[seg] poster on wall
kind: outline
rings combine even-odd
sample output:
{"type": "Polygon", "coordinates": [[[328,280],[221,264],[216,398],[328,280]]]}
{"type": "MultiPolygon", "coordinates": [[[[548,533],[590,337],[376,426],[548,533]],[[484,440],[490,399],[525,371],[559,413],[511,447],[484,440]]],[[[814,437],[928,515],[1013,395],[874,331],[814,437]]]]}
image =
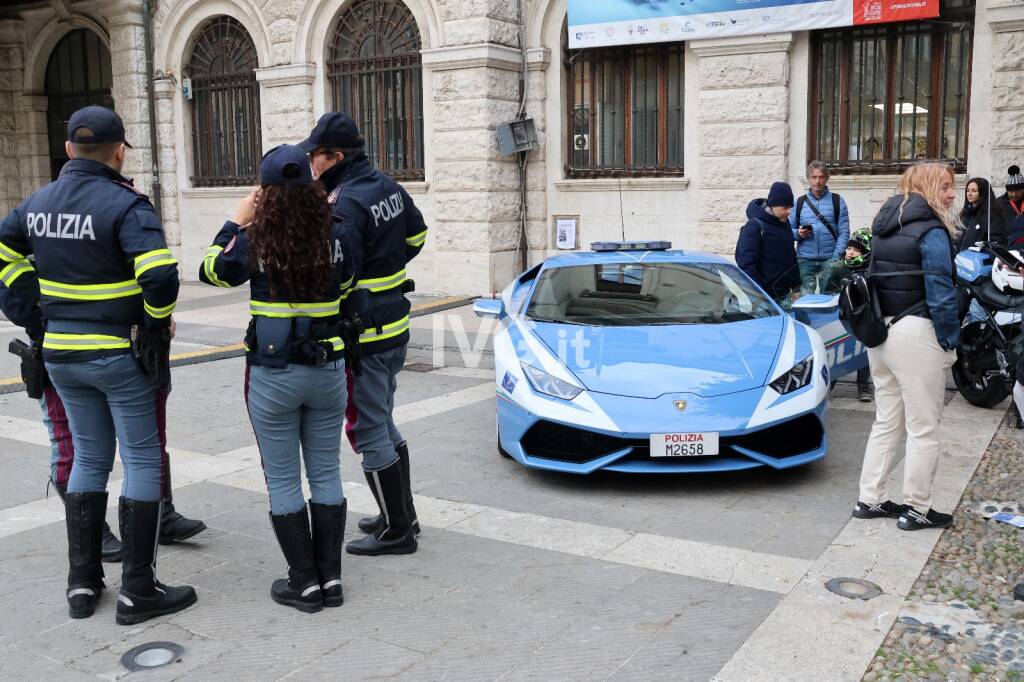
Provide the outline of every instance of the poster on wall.
{"type": "Polygon", "coordinates": [[[568,0],[569,45],[572,49],[607,46],[670,42],[705,38],[749,35],[895,22],[935,17],[939,16],[939,0],[600,0],[568,0]]]}

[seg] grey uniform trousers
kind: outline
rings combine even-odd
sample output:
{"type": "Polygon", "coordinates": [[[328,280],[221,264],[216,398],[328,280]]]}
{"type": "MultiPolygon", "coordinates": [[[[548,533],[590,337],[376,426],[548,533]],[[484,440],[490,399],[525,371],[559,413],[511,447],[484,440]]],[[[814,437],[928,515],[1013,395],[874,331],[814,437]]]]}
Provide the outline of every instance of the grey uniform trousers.
{"type": "Polygon", "coordinates": [[[398,457],[396,447],[403,439],[393,419],[394,399],[397,386],[397,376],[405,362],[407,347],[403,345],[397,348],[363,356],[361,377],[350,373],[348,383],[349,397],[346,415],[346,433],[354,451],[362,457],[364,471],[374,471],[382,469],[393,463],[398,457]]]}

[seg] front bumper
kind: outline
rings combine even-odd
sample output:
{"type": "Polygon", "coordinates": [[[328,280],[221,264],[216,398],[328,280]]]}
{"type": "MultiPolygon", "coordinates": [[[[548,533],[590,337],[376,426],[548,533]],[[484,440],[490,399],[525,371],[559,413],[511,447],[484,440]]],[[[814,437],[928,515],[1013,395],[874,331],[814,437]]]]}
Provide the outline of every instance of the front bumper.
{"type": "Polygon", "coordinates": [[[655,416],[650,429],[639,429],[635,422],[630,429],[616,432],[568,423],[536,415],[499,393],[497,404],[499,439],[502,448],[517,461],[528,467],[571,473],[585,474],[600,470],[636,473],[688,473],[733,471],[763,467],[785,469],[803,465],[825,457],[827,450],[825,423],[826,404],[824,400],[812,409],[752,428],[741,428],[736,419],[724,417],[719,425],[704,417],[697,425],[666,429],[664,421],[655,416]],[[670,431],[717,431],[720,435],[719,455],[698,457],[651,458],[649,452],[649,434],[670,431]]]}

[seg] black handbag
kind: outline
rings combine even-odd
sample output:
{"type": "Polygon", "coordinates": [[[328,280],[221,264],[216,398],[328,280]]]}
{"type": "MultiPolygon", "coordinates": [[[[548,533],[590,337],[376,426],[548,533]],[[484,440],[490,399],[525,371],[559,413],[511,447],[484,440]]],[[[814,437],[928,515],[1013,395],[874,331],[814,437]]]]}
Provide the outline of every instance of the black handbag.
{"type": "Polygon", "coordinates": [[[928,305],[923,301],[911,306],[894,317],[889,323],[885,322],[878,296],[870,279],[888,276],[924,275],[924,270],[896,273],[874,274],[855,272],[843,281],[839,299],[839,317],[844,327],[858,340],[869,348],[875,348],[886,341],[889,328],[904,317],[926,310],[928,305]]]}

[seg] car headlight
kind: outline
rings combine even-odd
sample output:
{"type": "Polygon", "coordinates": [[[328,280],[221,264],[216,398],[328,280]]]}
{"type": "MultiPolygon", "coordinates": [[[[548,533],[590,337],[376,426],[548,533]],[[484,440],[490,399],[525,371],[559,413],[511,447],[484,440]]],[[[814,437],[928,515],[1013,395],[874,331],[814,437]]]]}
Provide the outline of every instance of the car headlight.
{"type": "Polygon", "coordinates": [[[784,395],[804,387],[812,380],[814,365],[812,354],[796,364],[788,371],[770,383],[770,387],[781,395],[784,395]]]}
{"type": "Polygon", "coordinates": [[[582,392],[581,388],[552,376],[541,370],[529,364],[521,362],[521,366],[533,390],[539,393],[566,400],[572,400],[582,392]]]}

